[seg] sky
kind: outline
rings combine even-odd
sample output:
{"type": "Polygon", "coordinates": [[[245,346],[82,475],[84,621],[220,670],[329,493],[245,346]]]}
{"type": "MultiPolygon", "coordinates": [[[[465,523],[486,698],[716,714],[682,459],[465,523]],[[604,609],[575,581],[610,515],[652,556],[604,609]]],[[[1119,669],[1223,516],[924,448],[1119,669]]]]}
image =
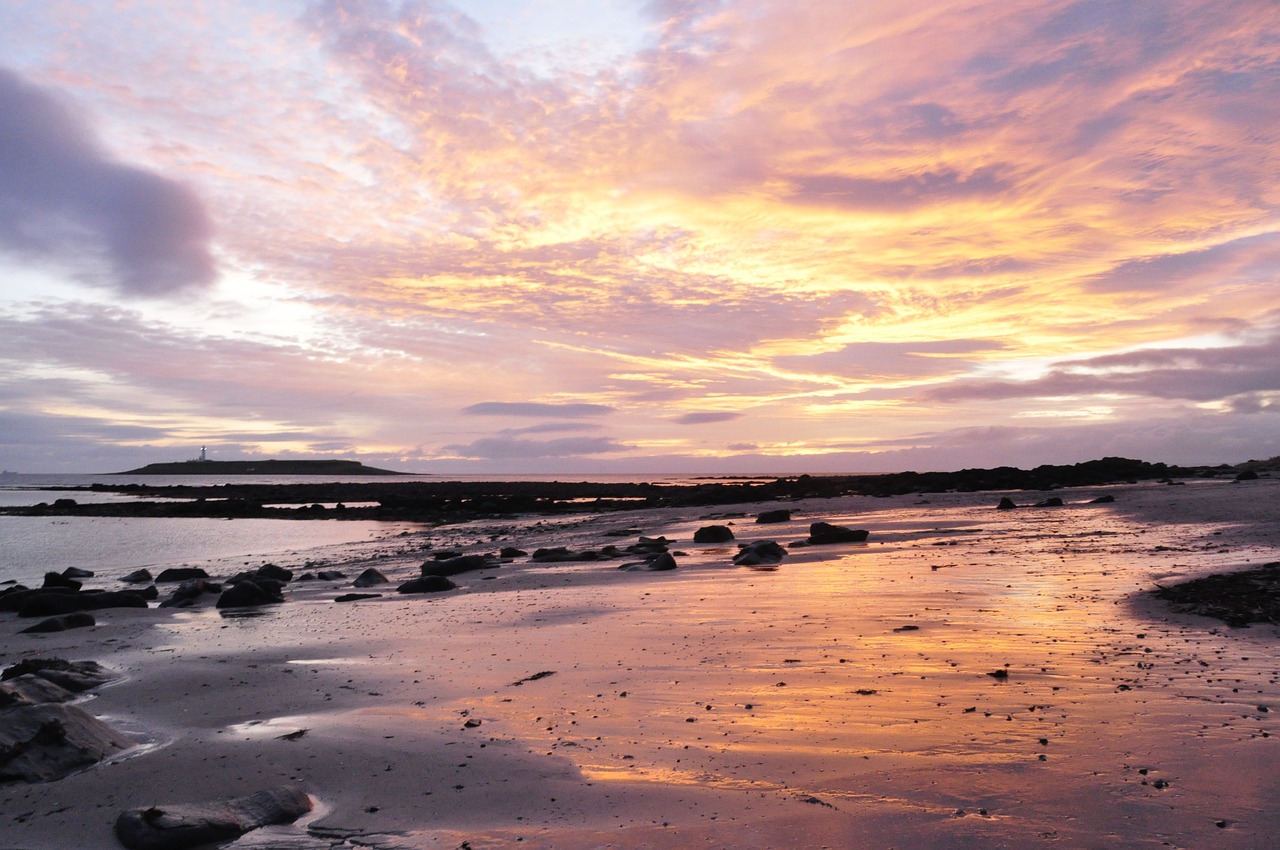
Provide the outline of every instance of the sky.
{"type": "Polygon", "coordinates": [[[1231,463],[1280,456],[1280,7],[1274,0],[706,0],[182,0],[8,0],[0,5],[0,469],[21,472],[98,472],[195,457],[204,444],[211,459],[340,457],[404,471],[445,474],[877,472],[1072,463],[1110,455],[1181,464],[1231,463]]]}

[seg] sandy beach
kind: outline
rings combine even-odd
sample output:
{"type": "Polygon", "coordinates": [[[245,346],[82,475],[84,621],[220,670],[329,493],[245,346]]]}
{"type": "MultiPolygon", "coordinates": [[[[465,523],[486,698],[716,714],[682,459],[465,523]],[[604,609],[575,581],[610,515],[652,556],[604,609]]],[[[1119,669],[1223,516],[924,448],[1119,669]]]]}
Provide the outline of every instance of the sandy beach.
{"type": "Polygon", "coordinates": [[[1280,828],[1275,718],[1280,709],[1280,633],[1273,624],[1239,628],[1175,611],[1147,595],[1156,585],[1280,560],[1280,480],[1077,488],[1058,491],[1063,507],[1027,508],[1045,493],[958,493],[791,502],[788,524],[753,523],[773,502],[721,510],[654,510],[447,526],[370,547],[361,560],[320,565],[346,573],[348,581],[291,582],[283,604],[223,613],[212,608],[101,611],[95,627],[45,635],[16,634],[28,622],[0,613],[0,663],[41,656],[100,661],[120,677],[79,704],[138,743],[119,757],[54,782],[0,785],[0,846],[30,850],[118,847],[111,828],[121,810],[238,796],[290,781],[307,789],[316,809],[297,823],[252,831],[229,846],[240,848],[781,848],[1268,848],[1280,828]],[[532,563],[526,558],[455,577],[457,591],[411,596],[394,592],[434,551],[496,552],[504,546],[585,549],[634,542],[641,534],[671,539],[678,570],[621,572],[618,561],[532,563]],[[775,570],[733,566],[739,542],[803,540],[818,520],[869,530],[868,542],[793,547],[775,570]],[[393,579],[377,599],[334,603],[367,565],[393,579]],[[696,529],[726,523],[737,540],[713,545],[691,543],[696,529]],[[1003,495],[1025,507],[995,510],[1003,495]]]}

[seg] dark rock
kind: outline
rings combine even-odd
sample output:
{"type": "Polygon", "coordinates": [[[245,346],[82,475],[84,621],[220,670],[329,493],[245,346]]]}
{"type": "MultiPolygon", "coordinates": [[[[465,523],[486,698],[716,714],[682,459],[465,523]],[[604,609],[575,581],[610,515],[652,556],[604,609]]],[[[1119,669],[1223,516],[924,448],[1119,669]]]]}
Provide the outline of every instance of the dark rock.
{"type": "Polygon", "coordinates": [[[713,525],[700,528],[694,533],[693,540],[694,543],[720,543],[734,541],[734,535],[731,529],[726,526],[720,525],[713,525]]]}
{"type": "Polygon", "coordinates": [[[1100,496],[1090,501],[1089,504],[1107,504],[1115,502],[1115,497],[1109,494],[1107,495],[1100,496]]]}
{"type": "Polygon", "coordinates": [[[1034,507],[1042,508],[1047,507],[1060,507],[1064,505],[1063,500],[1059,497],[1051,497],[1036,503],[1035,503],[1034,507]]]}
{"type": "Polygon", "coordinates": [[[1008,510],[1017,508],[1017,505],[1008,497],[1003,497],[997,506],[998,510],[1008,510]]]}
{"type": "Polygon", "coordinates": [[[869,531],[862,529],[853,529],[824,522],[817,522],[810,525],[810,535],[807,542],[814,545],[853,542],[863,542],[869,537],[869,531]]]}
{"type": "Polygon", "coordinates": [[[49,703],[36,705],[15,705],[0,712],[0,782],[11,781],[41,782],[54,780],[129,748],[131,744],[126,737],[78,707],[62,704],[49,703]]]}
{"type": "Polygon", "coordinates": [[[46,572],[43,581],[42,588],[65,588],[73,591],[77,591],[82,587],[82,583],[72,578],[68,577],[56,572],[46,572]]]}
{"type": "Polygon", "coordinates": [[[3,670],[0,674],[0,681],[7,681],[27,676],[36,676],[46,680],[68,691],[78,693],[92,689],[113,680],[115,676],[103,666],[93,661],[70,662],[60,658],[28,658],[3,670]]]}
{"type": "Polygon", "coordinates": [[[600,560],[600,553],[590,550],[579,551],[575,552],[565,547],[537,548],[531,556],[531,561],[541,563],[588,561],[595,561],[600,560]]]}
{"type": "Polygon", "coordinates": [[[1253,470],[1244,470],[1235,476],[1235,481],[1246,481],[1259,480],[1259,476],[1257,472],[1253,470]]]}
{"type": "Polygon", "coordinates": [[[318,580],[329,581],[339,581],[347,579],[345,573],[338,571],[320,571],[317,576],[318,580]]]}
{"type": "Polygon", "coordinates": [[[71,613],[77,611],[100,610],[110,608],[148,608],[147,600],[142,593],[129,590],[120,591],[101,591],[74,593],[57,593],[41,594],[30,597],[18,611],[20,617],[45,617],[71,613]]]}
{"type": "Polygon", "coordinates": [[[263,565],[254,571],[254,575],[260,577],[286,583],[292,580],[293,576],[293,571],[269,563],[263,565]]]}
{"type": "Polygon", "coordinates": [[[153,579],[152,574],[147,569],[143,568],[130,573],[125,576],[121,577],[120,581],[127,583],[151,583],[153,579]]]}
{"type": "Polygon", "coordinates": [[[312,809],[312,801],[300,786],[286,785],[267,789],[246,797],[204,803],[157,806],[123,812],[116,821],[115,832],[118,839],[128,850],[181,850],[233,839],[262,826],[291,823],[312,809]]]}
{"type": "Polygon", "coordinates": [[[1253,622],[1270,623],[1280,622],[1280,562],[1272,562],[1258,568],[1229,573],[1210,575],[1168,587],[1156,587],[1155,596],[1172,603],[1178,611],[1219,619],[1233,627],[1246,627],[1253,622]]]}
{"type": "Polygon", "coordinates": [[[182,567],[180,568],[169,568],[162,571],[155,579],[156,583],[169,582],[179,582],[199,578],[207,579],[209,576],[204,570],[199,568],[182,567]]]}
{"type": "Polygon", "coordinates": [[[422,576],[400,585],[396,590],[401,594],[418,594],[442,592],[456,589],[457,585],[444,576],[422,576]]]}
{"type": "Polygon", "coordinates": [[[521,557],[525,557],[529,554],[524,550],[514,547],[505,547],[499,552],[499,557],[503,559],[512,559],[521,557]]]}
{"type": "Polygon", "coordinates": [[[677,564],[671,552],[663,552],[648,560],[634,563],[625,564],[618,568],[629,572],[648,571],[667,571],[677,569],[677,564]]]}
{"type": "Polygon", "coordinates": [[[366,568],[353,582],[353,586],[359,588],[369,587],[375,585],[388,583],[389,579],[379,571],[373,568],[366,568]]]}
{"type": "Polygon", "coordinates": [[[181,608],[194,606],[204,594],[220,594],[222,590],[222,585],[203,578],[195,578],[182,581],[166,601],[160,603],[159,607],[166,608],[173,607],[181,608]]]}
{"type": "Polygon", "coordinates": [[[426,576],[450,576],[477,570],[494,568],[500,566],[499,562],[490,555],[481,555],[473,554],[459,556],[438,561],[428,561],[421,565],[421,575],[426,576]]]}
{"type": "Polygon", "coordinates": [[[278,581],[263,578],[256,580],[242,580],[223,590],[215,605],[217,609],[257,606],[280,603],[284,601],[282,593],[282,586],[278,581]]]}
{"type": "Polygon", "coordinates": [[[75,628],[95,626],[97,622],[92,615],[86,612],[74,612],[64,615],[45,619],[19,632],[20,633],[47,633],[60,632],[75,628]]]}
{"type": "Polygon", "coordinates": [[[375,598],[380,598],[383,594],[375,593],[347,593],[335,597],[334,602],[351,602],[375,598]]]}
{"type": "Polygon", "coordinates": [[[733,563],[742,566],[773,566],[779,564],[786,555],[786,550],[774,541],[757,541],[743,545],[733,559],[733,563]]]}
{"type": "Polygon", "coordinates": [[[64,578],[74,579],[78,579],[94,577],[95,572],[75,567],[68,567],[63,570],[61,574],[64,578]]]}
{"type": "Polygon", "coordinates": [[[0,683],[0,708],[6,708],[12,705],[25,705],[58,702],[69,702],[77,698],[77,694],[32,673],[28,673],[0,683]]]}
{"type": "Polygon", "coordinates": [[[762,512],[757,515],[755,522],[759,524],[773,524],[791,521],[792,513],[789,509],[775,509],[762,512]]]}

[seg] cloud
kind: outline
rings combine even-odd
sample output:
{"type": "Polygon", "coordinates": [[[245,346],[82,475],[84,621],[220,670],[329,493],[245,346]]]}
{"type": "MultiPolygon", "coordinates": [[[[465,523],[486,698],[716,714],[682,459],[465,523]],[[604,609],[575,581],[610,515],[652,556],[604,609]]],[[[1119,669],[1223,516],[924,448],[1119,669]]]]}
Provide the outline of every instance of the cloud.
{"type": "Polygon", "coordinates": [[[462,409],[462,413],[469,415],[531,417],[586,417],[606,415],[613,412],[613,408],[606,405],[587,403],[545,403],[523,402],[480,402],[462,409]]]}
{"type": "Polygon", "coordinates": [[[567,458],[624,452],[631,448],[610,438],[597,437],[564,438],[545,441],[526,440],[511,436],[499,436],[479,439],[469,444],[453,444],[442,447],[445,452],[469,458],[496,460],[513,459],[524,460],[544,458],[567,458]]]}
{"type": "Polygon", "coordinates": [[[992,166],[983,166],[965,175],[953,170],[926,171],[892,178],[858,177],[835,174],[797,175],[788,178],[792,188],[790,198],[802,203],[825,204],[863,210],[901,211],[920,206],[978,199],[994,200],[1013,189],[1013,182],[1002,175],[1002,169],[992,166]]]}
{"type": "Polygon", "coordinates": [[[721,412],[709,411],[707,412],[692,412],[677,417],[675,421],[683,425],[713,424],[730,421],[741,418],[744,414],[736,412],[721,412]]]}
{"type": "Polygon", "coordinates": [[[43,264],[72,269],[84,281],[108,286],[126,295],[158,297],[213,283],[217,271],[210,249],[213,227],[204,206],[190,188],[140,168],[113,161],[99,146],[91,128],[51,91],[29,84],[13,72],[0,67],[0,250],[43,264]]]}

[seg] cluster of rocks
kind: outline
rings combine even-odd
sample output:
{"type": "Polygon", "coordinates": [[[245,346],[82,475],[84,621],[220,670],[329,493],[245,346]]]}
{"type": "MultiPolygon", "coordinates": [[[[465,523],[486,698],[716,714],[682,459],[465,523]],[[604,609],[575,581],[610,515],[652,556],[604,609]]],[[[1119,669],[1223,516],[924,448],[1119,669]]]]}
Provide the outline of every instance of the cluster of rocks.
{"type": "Polygon", "coordinates": [[[1168,587],[1158,586],[1153,593],[1156,597],[1171,603],[1179,611],[1218,619],[1233,627],[1242,628],[1254,623],[1280,623],[1280,562],[1270,562],[1258,568],[1230,573],[1211,575],[1168,587]]]}
{"type": "MultiPolygon", "coordinates": [[[[998,510],[1012,510],[1021,507],[1048,508],[1065,506],[1064,500],[1060,497],[1050,497],[1039,501],[1027,506],[1020,506],[1009,497],[1002,497],[997,506],[998,510]]],[[[1106,494],[1085,502],[1084,504],[1109,504],[1115,502],[1115,496],[1106,494]]]]}

